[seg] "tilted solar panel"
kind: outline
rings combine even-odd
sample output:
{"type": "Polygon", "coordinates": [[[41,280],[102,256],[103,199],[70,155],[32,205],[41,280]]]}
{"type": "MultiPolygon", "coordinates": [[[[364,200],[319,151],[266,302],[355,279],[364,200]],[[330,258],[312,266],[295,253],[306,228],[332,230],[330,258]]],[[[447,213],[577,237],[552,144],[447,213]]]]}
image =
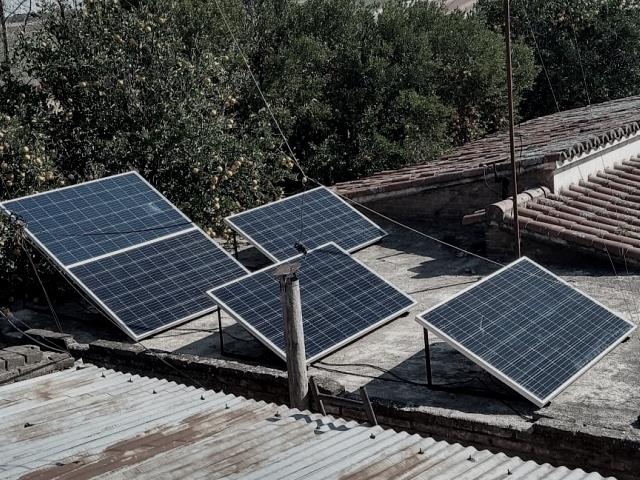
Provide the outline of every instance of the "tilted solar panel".
{"type": "MultiPolygon", "coordinates": [[[[312,362],[409,310],[415,303],[410,297],[380,277],[335,244],[331,243],[310,251],[307,256],[290,259],[302,262],[299,272],[306,355],[308,362],[312,362]]],[[[281,358],[286,359],[282,311],[278,280],[272,273],[282,262],[209,291],[215,302],[281,358]]]]}
{"type": "Polygon", "coordinates": [[[26,221],[29,230],[48,251],[64,265],[68,265],[183,230],[191,226],[190,220],[152,187],[136,171],[122,174],[4,202],[2,206],[10,212],[21,217],[26,221]]]}
{"type": "Polygon", "coordinates": [[[68,269],[78,283],[87,288],[104,307],[114,314],[135,337],[145,336],[212,311],[217,306],[205,292],[213,285],[219,285],[244,275],[246,271],[199,230],[194,228],[186,232],[92,261],[68,269]]]}
{"type": "Polygon", "coordinates": [[[134,339],[141,339],[180,323],[214,310],[217,306],[206,293],[207,289],[245,275],[248,271],[196,226],[136,172],[131,172],[1,203],[4,212],[20,217],[26,224],[25,230],[31,241],[109,317],[134,339]]]}
{"type": "Polygon", "coordinates": [[[259,207],[225,218],[225,222],[273,261],[280,261],[293,257],[299,253],[293,245],[300,241],[309,251],[328,242],[334,242],[342,248],[351,252],[375,242],[387,234],[383,230],[328,189],[323,186],[259,207]]]}
{"type": "Polygon", "coordinates": [[[636,327],[596,301],[575,289],[561,279],[529,259],[525,256],[459,293],[450,299],[418,315],[417,322],[433,332],[466,356],[537,405],[542,407],[630,334],[636,327]]]}

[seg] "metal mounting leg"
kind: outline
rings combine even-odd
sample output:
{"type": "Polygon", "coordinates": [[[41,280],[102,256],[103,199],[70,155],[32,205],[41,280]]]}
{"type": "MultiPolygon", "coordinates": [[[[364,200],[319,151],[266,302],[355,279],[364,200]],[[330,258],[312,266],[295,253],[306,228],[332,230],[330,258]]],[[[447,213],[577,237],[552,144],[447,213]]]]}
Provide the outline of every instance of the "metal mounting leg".
{"type": "Polygon", "coordinates": [[[433,385],[432,380],[431,355],[430,350],[428,330],[425,328],[423,328],[423,332],[425,348],[425,358],[426,368],[427,384],[430,389],[433,385]]]}
{"type": "Polygon", "coordinates": [[[359,391],[361,399],[360,401],[353,399],[336,396],[320,393],[316,383],[313,377],[309,377],[309,381],[312,395],[316,403],[322,414],[326,416],[325,401],[334,406],[353,409],[354,408],[362,408],[364,411],[370,425],[378,425],[377,419],[365,387],[360,387],[359,391]]]}
{"type": "Polygon", "coordinates": [[[224,343],[222,326],[221,315],[221,311],[220,307],[217,308],[218,324],[219,340],[220,348],[220,352],[223,356],[225,354],[224,349],[224,343]]]}
{"type": "Polygon", "coordinates": [[[234,252],[235,259],[237,260],[239,259],[238,246],[237,239],[237,235],[235,231],[232,233],[232,237],[234,252]]]}
{"type": "Polygon", "coordinates": [[[454,393],[492,398],[505,399],[515,399],[520,400],[524,398],[517,394],[502,393],[489,390],[481,390],[476,388],[461,386],[469,382],[467,381],[460,382],[460,385],[448,384],[433,384],[432,377],[431,355],[429,341],[429,334],[427,329],[423,329],[424,342],[425,348],[425,360],[427,383],[427,388],[437,391],[442,391],[454,393]]]}

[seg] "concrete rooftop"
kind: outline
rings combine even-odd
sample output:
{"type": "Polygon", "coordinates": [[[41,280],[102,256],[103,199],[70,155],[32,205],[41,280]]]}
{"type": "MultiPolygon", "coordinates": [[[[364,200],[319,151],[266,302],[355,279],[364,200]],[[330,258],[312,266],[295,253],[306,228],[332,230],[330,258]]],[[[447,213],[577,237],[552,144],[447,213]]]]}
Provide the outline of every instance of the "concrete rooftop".
{"type": "MultiPolygon", "coordinates": [[[[401,405],[406,408],[523,431],[539,418],[549,418],[603,435],[640,441],[638,418],[640,411],[640,337],[636,330],[629,342],[620,345],[543,409],[517,397],[496,398],[426,389],[423,336],[421,327],[413,320],[416,314],[450,296],[498,268],[489,262],[457,252],[425,238],[381,223],[390,234],[380,242],[356,253],[357,258],[415,298],[419,304],[406,316],[395,320],[316,363],[310,369],[311,374],[328,376],[353,391],[364,384],[373,399],[401,405]]],[[[640,319],[640,274],[618,270],[617,278],[610,265],[586,258],[581,266],[544,265],[573,285],[638,324],[640,319]]],[[[213,314],[182,325],[142,342],[147,348],[223,359],[219,350],[217,316],[213,314]]],[[[434,382],[510,394],[510,390],[433,335],[431,342],[434,382]]],[[[131,342],[123,334],[104,319],[71,304],[60,308],[63,330],[73,335],[78,343],[103,339],[131,342]]],[[[284,364],[231,319],[223,315],[226,351],[243,354],[258,363],[284,370],[284,364]]],[[[27,327],[56,330],[48,315],[25,309],[15,313],[27,327]]],[[[255,267],[264,262],[251,248],[241,251],[241,259],[255,267]]]]}

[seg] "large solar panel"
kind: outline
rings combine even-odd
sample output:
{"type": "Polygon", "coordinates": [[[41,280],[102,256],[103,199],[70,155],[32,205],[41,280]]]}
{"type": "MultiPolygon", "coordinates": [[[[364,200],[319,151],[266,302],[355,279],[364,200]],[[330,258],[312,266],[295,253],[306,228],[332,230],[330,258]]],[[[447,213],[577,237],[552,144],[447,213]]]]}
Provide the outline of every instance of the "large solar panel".
{"type": "Polygon", "coordinates": [[[206,293],[207,289],[245,275],[248,271],[205,234],[135,171],[1,203],[2,210],[24,219],[28,236],[56,265],[64,274],[77,284],[96,305],[134,339],[141,339],[177,324],[214,310],[216,305],[206,293]]]}
{"type": "Polygon", "coordinates": [[[242,276],[247,272],[199,230],[195,228],[189,231],[70,268],[70,273],[95,296],[98,301],[124,323],[134,336],[141,336],[204,314],[214,309],[216,305],[205,291],[213,285],[223,284],[231,280],[242,276]]]}
{"type": "MultiPolygon", "coordinates": [[[[313,250],[304,258],[291,259],[302,263],[299,272],[307,362],[312,362],[409,310],[415,303],[410,297],[380,277],[336,245],[332,243],[313,250]]],[[[208,292],[219,306],[240,323],[269,348],[282,358],[286,359],[283,321],[278,279],[273,275],[276,265],[259,271],[208,292]]]]}
{"type": "Polygon", "coordinates": [[[191,226],[190,220],[160,194],[135,171],[4,202],[2,207],[25,220],[29,230],[48,251],[64,265],[68,265],[183,230],[191,226]]]}
{"type": "Polygon", "coordinates": [[[542,407],[628,336],[636,327],[601,304],[575,289],[561,279],[529,259],[523,257],[459,293],[452,298],[424,312],[416,318],[419,323],[440,337],[463,354],[537,405],[542,407]]]}
{"type": "Polygon", "coordinates": [[[387,234],[383,230],[345,202],[330,190],[324,187],[320,187],[259,207],[227,217],[224,221],[273,261],[280,261],[293,257],[299,253],[293,246],[300,241],[309,251],[328,242],[333,242],[350,252],[371,244],[387,234]]]}

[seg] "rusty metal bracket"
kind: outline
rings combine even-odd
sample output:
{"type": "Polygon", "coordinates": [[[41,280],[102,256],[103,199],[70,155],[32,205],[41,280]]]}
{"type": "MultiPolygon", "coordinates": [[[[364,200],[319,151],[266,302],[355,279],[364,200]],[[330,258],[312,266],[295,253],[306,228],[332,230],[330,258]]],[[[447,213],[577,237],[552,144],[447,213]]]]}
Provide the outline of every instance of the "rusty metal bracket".
{"type": "Polygon", "coordinates": [[[378,425],[377,419],[365,387],[360,387],[359,390],[361,400],[357,400],[320,393],[314,378],[312,375],[309,379],[309,381],[314,399],[318,406],[321,413],[326,416],[325,402],[335,406],[349,408],[362,408],[364,411],[370,425],[374,426],[378,425]]]}

